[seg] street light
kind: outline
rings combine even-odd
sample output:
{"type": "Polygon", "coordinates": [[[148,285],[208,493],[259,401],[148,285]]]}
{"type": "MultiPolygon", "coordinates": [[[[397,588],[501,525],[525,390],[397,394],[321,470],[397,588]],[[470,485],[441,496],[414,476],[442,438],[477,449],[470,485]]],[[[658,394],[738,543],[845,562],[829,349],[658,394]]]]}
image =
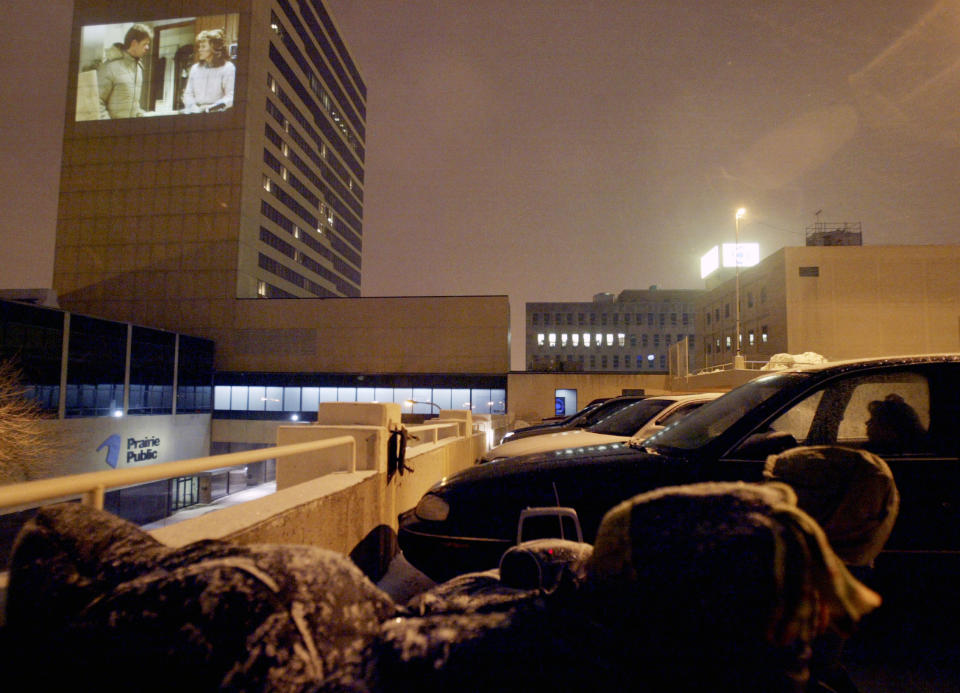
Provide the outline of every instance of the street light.
{"type": "Polygon", "coordinates": [[[746,213],[746,209],[742,207],[736,210],[735,219],[735,252],[734,256],[735,266],[735,290],[736,294],[735,299],[736,306],[735,315],[735,336],[734,336],[736,347],[735,351],[734,366],[735,369],[743,369],[745,365],[743,356],[741,352],[741,317],[740,294],[740,269],[741,259],[739,239],[740,231],[740,222],[746,213]]]}
{"type": "Polygon", "coordinates": [[[418,400],[408,399],[404,403],[412,409],[413,405],[418,404],[422,404],[431,406],[437,408],[437,413],[439,413],[441,409],[439,405],[433,402],[417,401],[418,400]]]}

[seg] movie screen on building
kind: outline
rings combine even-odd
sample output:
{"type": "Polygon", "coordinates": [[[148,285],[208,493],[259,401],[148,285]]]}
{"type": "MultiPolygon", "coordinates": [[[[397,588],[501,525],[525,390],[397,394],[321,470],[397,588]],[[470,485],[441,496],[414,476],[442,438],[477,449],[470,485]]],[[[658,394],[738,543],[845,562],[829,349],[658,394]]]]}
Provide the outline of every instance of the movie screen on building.
{"type": "Polygon", "coordinates": [[[82,121],[200,113],[216,113],[232,108],[235,84],[239,14],[214,15],[82,26],[81,32],[75,120],[82,121]]]}

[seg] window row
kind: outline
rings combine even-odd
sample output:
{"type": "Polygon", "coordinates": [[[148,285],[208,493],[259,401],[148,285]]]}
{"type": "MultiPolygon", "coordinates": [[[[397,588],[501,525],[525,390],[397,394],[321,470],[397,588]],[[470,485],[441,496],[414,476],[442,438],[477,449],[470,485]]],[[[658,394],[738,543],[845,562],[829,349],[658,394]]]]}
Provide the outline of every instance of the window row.
{"type": "Polygon", "coordinates": [[[665,370],[667,366],[667,354],[658,354],[647,353],[634,356],[630,354],[620,355],[583,355],[569,354],[554,357],[533,355],[532,360],[533,371],[541,367],[554,368],[561,364],[577,364],[580,370],[608,369],[633,371],[647,369],[665,370]]]}
{"type": "MultiPolygon", "coordinates": [[[[657,326],[662,327],[668,324],[673,326],[690,324],[691,313],[685,312],[672,312],[668,313],[640,312],[590,313],[578,312],[576,316],[576,325],[594,325],[598,324],[602,326],[623,324],[630,325],[631,321],[638,326],[646,325],[652,327],[657,326]]],[[[558,312],[531,313],[531,324],[548,326],[552,324],[557,326],[566,325],[574,325],[574,312],[558,312]]]]}
{"type": "MultiPolygon", "coordinates": [[[[582,347],[626,347],[629,341],[629,346],[634,347],[640,346],[645,347],[651,344],[655,347],[660,347],[662,336],[664,345],[670,345],[673,341],[674,335],[657,333],[651,335],[646,333],[641,334],[609,333],[559,333],[536,333],[536,346],[552,348],[582,347]]],[[[688,339],[688,346],[692,348],[695,343],[695,336],[691,334],[676,333],[676,342],[681,342],[684,338],[688,339]]]]}
{"type": "MultiPolygon", "coordinates": [[[[320,172],[319,177],[276,132],[266,125],[266,136],[314,185],[326,203],[332,207],[340,216],[330,221],[330,227],[342,235],[358,250],[362,247],[360,236],[362,232],[362,206],[357,199],[351,199],[344,185],[334,173],[336,169],[347,181],[350,192],[359,192],[359,186],[354,187],[352,178],[337,162],[335,157],[329,157],[326,145],[316,133],[315,146],[311,145],[291,123],[280,108],[267,97],[266,110],[281,127],[284,133],[298,145],[320,172]],[[349,200],[350,208],[340,199],[349,200]]],[[[305,130],[312,131],[296,106],[276,84],[272,77],[268,77],[268,83],[284,105],[305,130]]]]}
{"type": "MultiPolygon", "coordinates": [[[[714,353],[720,353],[723,351],[731,351],[733,347],[732,343],[733,339],[732,335],[721,336],[714,336],[710,337],[705,340],[705,351],[707,354],[714,353]]],[[[767,326],[762,326],[759,333],[752,329],[748,330],[746,334],[746,345],[752,347],[769,343],[769,332],[767,326]]],[[[739,336],[741,350],[744,345],[744,333],[739,336]]]]}
{"type": "Polygon", "coordinates": [[[476,413],[506,413],[506,393],[504,389],[488,388],[427,388],[405,387],[366,387],[346,386],[330,387],[219,385],[214,388],[214,409],[218,411],[246,411],[288,413],[290,418],[296,420],[301,413],[316,412],[321,402],[390,402],[400,404],[403,412],[422,414],[434,414],[440,409],[468,409],[476,413]]]}
{"type": "MultiPolygon", "coordinates": [[[[714,322],[720,322],[721,318],[721,306],[714,307],[705,309],[704,315],[706,325],[710,325],[714,322]]],[[[746,308],[752,308],[756,305],[754,295],[752,291],[747,291],[744,298],[746,308]]],[[[731,302],[723,303],[722,312],[724,318],[731,318],[731,302]]],[[[767,300],[767,293],[765,287],[761,287],[759,295],[759,304],[765,304],[767,300]]],[[[744,308],[744,303],[742,303],[740,308],[744,308]]]]}
{"type": "Polygon", "coordinates": [[[25,393],[46,411],[57,412],[63,396],[65,417],[172,414],[175,400],[178,413],[210,411],[213,371],[214,345],[210,340],[49,309],[3,301],[0,305],[0,359],[9,360],[20,369],[25,393]],[[63,360],[64,342],[67,353],[63,360]]]}

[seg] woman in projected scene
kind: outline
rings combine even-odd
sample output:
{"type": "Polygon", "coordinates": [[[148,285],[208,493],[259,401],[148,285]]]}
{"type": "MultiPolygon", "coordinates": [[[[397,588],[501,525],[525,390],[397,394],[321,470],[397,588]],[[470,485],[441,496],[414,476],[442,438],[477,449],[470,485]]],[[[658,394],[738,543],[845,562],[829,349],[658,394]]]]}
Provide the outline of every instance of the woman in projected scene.
{"type": "Polygon", "coordinates": [[[190,69],[187,84],[183,93],[184,113],[209,112],[223,110],[231,107],[233,103],[235,74],[235,68],[229,57],[222,29],[201,31],[197,36],[195,46],[197,61],[190,69]]]}

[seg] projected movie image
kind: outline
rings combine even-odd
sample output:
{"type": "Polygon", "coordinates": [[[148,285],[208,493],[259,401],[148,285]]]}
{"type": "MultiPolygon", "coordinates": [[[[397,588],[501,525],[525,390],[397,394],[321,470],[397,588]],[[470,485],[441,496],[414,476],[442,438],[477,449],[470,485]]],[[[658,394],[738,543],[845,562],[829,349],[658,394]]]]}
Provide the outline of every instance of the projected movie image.
{"type": "Polygon", "coordinates": [[[81,29],[76,121],[122,119],[139,117],[222,112],[233,106],[239,13],[85,26],[81,29]]]}

